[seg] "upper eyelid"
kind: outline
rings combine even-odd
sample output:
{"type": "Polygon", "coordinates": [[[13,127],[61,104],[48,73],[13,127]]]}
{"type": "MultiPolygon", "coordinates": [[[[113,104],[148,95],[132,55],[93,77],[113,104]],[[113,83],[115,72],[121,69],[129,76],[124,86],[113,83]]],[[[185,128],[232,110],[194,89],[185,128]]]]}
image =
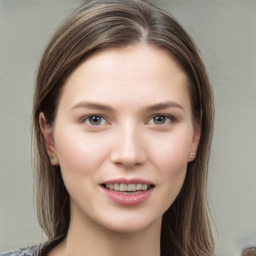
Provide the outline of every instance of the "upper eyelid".
{"type": "Polygon", "coordinates": [[[109,122],[103,115],[99,114],[88,114],[90,115],[85,115],[81,118],[79,120],[79,124],[81,124],[89,129],[93,129],[97,130],[101,129],[100,130],[106,127],[106,125],[109,125],[109,122]],[[95,125],[91,123],[90,124],[89,118],[95,116],[97,116],[103,119],[104,119],[105,123],[96,125],[95,123],[95,125]]]}
{"type": "Polygon", "coordinates": [[[162,113],[156,113],[158,114],[151,115],[148,119],[148,121],[157,116],[163,116],[167,118],[169,118],[174,121],[178,119],[174,116],[174,115],[162,113]]]}
{"type": "MultiPolygon", "coordinates": [[[[157,116],[163,116],[167,118],[170,118],[173,122],[177,121],[177,119],[174,115],[163,113],[156,113],[151,115],[149,115],[151,116],[147,118],[145,122],[146,123],[147,123],[153,118],[157,116]]],[[[94,114],[90,114],[82,116],[84,117],[79,118],[79,122],[83,122],[88,118],[94,116],[98,116],[104,119],[108,123],[110,123],[109,118],[104,115],[105,114],[96,113],[94,114]]]]}
{"type": "Polygon", "coordinates": [[[90,117],[94,116],[98,116],[106,120],[107,122],[107,117],[106,119],[105,115],[99,114],[87,114],[89,115],[85,115],[78,120],[81,122],[82,122],[89,118],[90,117]]]}

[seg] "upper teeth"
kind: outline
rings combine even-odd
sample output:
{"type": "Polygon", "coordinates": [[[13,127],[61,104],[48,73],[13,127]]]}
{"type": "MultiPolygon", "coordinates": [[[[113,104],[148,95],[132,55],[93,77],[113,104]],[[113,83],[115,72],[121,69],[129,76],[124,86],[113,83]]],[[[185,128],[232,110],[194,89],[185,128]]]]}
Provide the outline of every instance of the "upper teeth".
{"type": "Polygon", "coordinates": [[[140,184],[142,183],[136,184],[120,184],[116,183],[112,184],[113,183],[108,183],[107,185],[106,183],[106,188],[110,189],[111,190],[120,191],[124,192],[122,191],[133,191],[146,190],[148,189],[148,185],[146,184],[140,184]]]}

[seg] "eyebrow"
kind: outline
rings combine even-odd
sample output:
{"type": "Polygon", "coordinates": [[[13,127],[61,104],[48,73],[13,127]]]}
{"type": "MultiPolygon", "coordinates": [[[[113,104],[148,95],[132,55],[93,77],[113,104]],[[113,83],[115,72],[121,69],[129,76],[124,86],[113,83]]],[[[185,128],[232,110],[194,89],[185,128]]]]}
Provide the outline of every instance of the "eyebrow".
{"type": "Polygon", "coordinates": [[[110,106],[105,104],[93,102],[87,102],[81,101],[83,102],[80,102],[74,105],[71,109],[82,108],[97,109],[99,110],[112,112],[115,110],[110,106]]]}
{"type": "Polygon", "coordinates": [[[146,107],[146,110],[151,111],[160,110],[170,108],[178,108],[182,110],[184,110],[184,108],[179,104],[173,101],[167,101],[169,102],[165,102],[156,104],[146,107]]]}
{"type": "MultiPolygon", "coordinates": [[[[84,108],[95,109],[103,111],[114,112],[114,108],[108,105],[100,103],[94,102],[87,102],[83,101],[76,104],[71,108],[72,110],[78,108],[84,108]]],[[[183,110],[185,109],[179,104],[173,101],[166,101],[168,102],[164,102],[151,105],[146,107],[145,110],[150,112],[151,111],[155,111],[170,108],[177,108],[183,110]]]]}

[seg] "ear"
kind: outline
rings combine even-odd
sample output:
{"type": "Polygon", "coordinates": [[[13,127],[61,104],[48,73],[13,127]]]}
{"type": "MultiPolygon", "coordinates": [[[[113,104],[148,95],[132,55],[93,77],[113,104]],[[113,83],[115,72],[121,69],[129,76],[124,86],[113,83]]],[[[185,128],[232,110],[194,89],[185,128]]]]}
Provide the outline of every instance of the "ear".
{"type": "Polygon", "coordinates": [[[57,165],[58,164],[58,160],[56,151],[52,127],[48,124],[47,125],[47,121],[43,112],[41,112],[39,116],[39,123],[41,131],[43,135],[47,152],[50,159],[53,165],[57,165]]]}
{"type": "Polygon", "coordinates": [[[193,136],[192,141],[189,154],[188,158],[188,162],[191,162],[196,158],[197,150],[199,144],[201,132],[201,125],[197,123],[195,125],[194,123],[193,136]]]}

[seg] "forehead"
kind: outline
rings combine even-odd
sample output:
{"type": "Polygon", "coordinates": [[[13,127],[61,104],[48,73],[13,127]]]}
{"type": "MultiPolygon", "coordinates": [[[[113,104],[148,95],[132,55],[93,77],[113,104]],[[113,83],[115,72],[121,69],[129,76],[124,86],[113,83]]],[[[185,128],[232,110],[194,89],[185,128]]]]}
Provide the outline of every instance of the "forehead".
{"type": "Polygon", "coordinates": [[[95,54],[83,62],[68,78],[65,84],[61,99],[76,101],[83,100],[100,100],[112,103],[119,100],[129,102],[132,104],[136,101],[142,102],[142,98],[145,104],[155,101],[178,100],[189,108],[190,103],[188,95],[185,74],[168,52],[162,49],[146,45],[135,45],[118,49],[108,49],[95,54]]]}

